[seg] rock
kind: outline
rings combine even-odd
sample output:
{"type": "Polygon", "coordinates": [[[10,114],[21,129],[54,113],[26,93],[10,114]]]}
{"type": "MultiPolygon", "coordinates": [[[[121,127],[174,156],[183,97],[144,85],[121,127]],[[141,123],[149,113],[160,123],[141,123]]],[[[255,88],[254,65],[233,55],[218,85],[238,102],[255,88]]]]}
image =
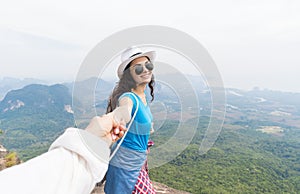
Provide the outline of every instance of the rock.
{"type": "MultiPolygon", "coordinates": [[[[161,183],[155,182],[153,182],[153,184],[157,194],[188,194],[188,192],[177,190],[169,187],[161,183]]],[[[93,190],[91,194],[105,194],[104,191],[104,183],[103,185],[99,187],[100,186],[95,187],[95,189],[93,190]]]]}
{"type": "Polygon", "coordinates": [[[4,146],[0,144],[0,171],[11,166],[19,164],[22,162],[18,157],[16,153],[14,152],[9,152],[4,146]]]}
{"type": "Polygon", "coordinates": [[[4,158],[6,154],[7,155],[8,154],[8,150],[2,145],[0,143],[0,158],[4,158]]]}
{"type": "Polygon", "coordinates": [[[9,153],[7,149],[2,145],[0,143],[0,170],[2,170],[7,167],[6,166],[5,164],[6,164],[5,156],[9,153]]]}
{"type": "Polygon", "coordinates": [[[153,182],[155,190],[156,190],[157,194],[188,194],[188,192],[177,190],[169,187],[161,183],[155,182],[153,182]]]}

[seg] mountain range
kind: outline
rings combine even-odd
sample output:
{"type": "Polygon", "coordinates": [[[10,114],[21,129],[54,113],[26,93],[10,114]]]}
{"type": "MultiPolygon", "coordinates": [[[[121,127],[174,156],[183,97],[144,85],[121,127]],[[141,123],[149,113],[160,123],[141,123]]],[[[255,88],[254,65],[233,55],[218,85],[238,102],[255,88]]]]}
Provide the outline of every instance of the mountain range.
{"type": "Polygon", "coordinates": [[[16,89],[20,89],[27,85],[34,84],[46,84],[49,82],[37,79],[29,78],[21,79],[9,77],[2,77],[4,78],[0,78],[0,100],[2,100],[5,95],[11,90],[16,89]]]}

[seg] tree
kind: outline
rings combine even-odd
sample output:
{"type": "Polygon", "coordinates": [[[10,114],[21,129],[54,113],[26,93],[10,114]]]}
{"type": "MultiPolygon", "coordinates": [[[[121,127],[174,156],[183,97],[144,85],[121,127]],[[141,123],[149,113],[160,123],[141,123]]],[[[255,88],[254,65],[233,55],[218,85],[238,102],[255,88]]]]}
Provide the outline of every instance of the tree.
{"type": "Polygon", "coordinates": [[[0,131],[0,145],[1,143],[1,138],[2,140],[1,136],[4,136],[4,132],[1,128],[0,131]]]}
{"type": "Polygon", "coordinates": [[[12,152],[10,153],[5,156],[5,162],[6,160],[5,164],[6,168],[16,165],[20,163],[20,161],[17,156],[16,152],[12,152]]]}

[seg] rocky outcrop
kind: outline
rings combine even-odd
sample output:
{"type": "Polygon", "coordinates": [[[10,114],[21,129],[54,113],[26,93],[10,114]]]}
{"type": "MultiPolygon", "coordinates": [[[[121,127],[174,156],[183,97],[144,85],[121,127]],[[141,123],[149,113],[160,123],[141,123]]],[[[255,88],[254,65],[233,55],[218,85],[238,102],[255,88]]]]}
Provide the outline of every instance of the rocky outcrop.
{"type": "MultiPolygon", "coordinates": [[[[177,190],[169,187],[163,184],[157,182],[153,182],[153,184],[157,194],[189,194],[188,192],[177,190]]],[[[98,186],[96,187],[95,188],[91,194],[105,194],[104,191],[104,185],[103,185],[99,187],[98,186]]]]}
{"type": "Polygon", "coordinates": [[[1,170],[5,168],[6,168],[5,162],[6,160],[5,161],[5,156],[9,153],[7,149],[2,145],[0,145],[0,170],[1,170]]]}
{"type": "Polygon", "coordinates": [[[0,171],[11,166],[13,166],[21,163],[21,162],[16,153],[14,152],[9,152],[4,146],[0,144],[0,171]]]}

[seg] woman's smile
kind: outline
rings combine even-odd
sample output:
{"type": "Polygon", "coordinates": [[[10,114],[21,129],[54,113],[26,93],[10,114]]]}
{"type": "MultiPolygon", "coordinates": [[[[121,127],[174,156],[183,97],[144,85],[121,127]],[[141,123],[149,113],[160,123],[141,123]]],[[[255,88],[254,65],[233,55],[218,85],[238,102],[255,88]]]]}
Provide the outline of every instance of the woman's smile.
{"type": "Polygon", "coordinates": [[[139,76],[144,79],[148,79],[151,78],[152,74],[150,71],[149,73],[146,73],[139,76]]]}

